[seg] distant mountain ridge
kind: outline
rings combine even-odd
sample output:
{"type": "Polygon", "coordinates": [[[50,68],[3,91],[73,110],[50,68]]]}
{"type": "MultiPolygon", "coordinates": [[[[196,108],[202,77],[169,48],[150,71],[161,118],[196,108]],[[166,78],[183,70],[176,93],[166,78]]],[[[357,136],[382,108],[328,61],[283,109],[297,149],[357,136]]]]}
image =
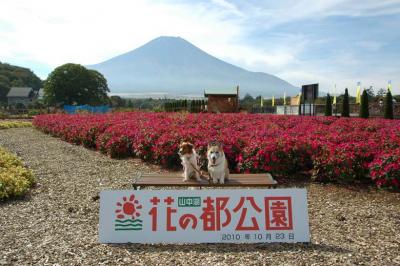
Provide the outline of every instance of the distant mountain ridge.
{"type": "Polygon", "coordinates": [[[208,54],[187,41],[179,37],[159,37],[136,49],[98,64],[86,66],[101,72],[107,79],[112,93],[132,94],[139,93],[165,93],[171,95],[203,95],[204,90],[217,90],[232,89],[238,84],[242,95],[249,93],[254,96],[261,95],[265,96],[276,95],[283,95],[284,91],[289,95],[295,95],[300,90],[287,82],[275,76],[260,72],[251,72],[223,61],[208,54]]]}

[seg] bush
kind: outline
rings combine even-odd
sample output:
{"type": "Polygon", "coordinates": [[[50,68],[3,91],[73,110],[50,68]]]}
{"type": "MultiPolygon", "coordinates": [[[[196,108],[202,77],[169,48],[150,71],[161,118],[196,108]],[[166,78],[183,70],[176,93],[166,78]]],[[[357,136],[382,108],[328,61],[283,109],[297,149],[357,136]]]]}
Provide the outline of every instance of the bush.
{"type": "Polygon", "coordinates": [[[361,118],[368,118],[369,116],[369,108],[368,95],[366,90],[364,90],[361,97],[360,114],[359,114],[361,118]]]}
{"type": "Polygon", "coordinates": [[[349,101],[348,89],[346,87],[344,96],[343,100],[342,115],[342,117],[348,117],[350,116],[350,112],[349,101]]]}
{"type": "Polygon", "coordinates": [[[393,119],[393,98],[391,93],[388,89],[388,91],[385,98],[384,116],[384,118],[389,119],[393,119]]]}
{"type": "Polygon", "coordinates": [[[0,111],[0,119],[4,119],[8,118],[8,114],[4,113],[0,111]]]}
{"type": "MultiPolygon", "coordinates": [[[[375,161],[375,166],[385,168],[384,162],[374,160],[386,154],[392,154],[392,150],[400,149],[400,120],[391,121],[383,119],[338,119],[334,117],[310,117],[243,114],[199,114],[131,112],[133,113],[114,113],[102,115],[67,115],[63,114],[49,115],[39,115],[34,118],[34,125],[43,131],[64,140],[90,148],[95,148],[112,157],[135,156],[149,162],[159,164],[167,168],[182,167],[177,153],[180,142],[184,140],[193,142],[203,163],[206,159],[206,150],[208,142],[218,140],[222,142],[232,172],[269,172],[280,175],[293,176],[299,172],[313,172],[315,179],[322,181],[345,182],[375,182],[369,167],[370,163],[375,161]]],[[[393,164],[400,169],[400,160],[395,159],[393,164]]]]}
{"type": "Polygon", "coordinates": [[[41,114],[45,114],[46,112],[45,110],[37,109],[31,109],[28,111],[28,115],[31,116],[33,116],[41,114]]]}
{"type": "Polygon", "coordinates": [[[400,189],[400,149],[399,148],[389,151],[391,152],[386,152],[376,157],[369,165],[371,178],[372,178],[378,187],[386,187],[394,189],[400,189]]]}
{"type": "Polygon", "coordinates": [[[4,122],[0,122],[0,129],[18,128],[27,127],[31,127],[32,125],[32,123],[31,122],[19,121],[2,121],[4,122]]]}
{"type": "Polygon", "coordinates": [[[21,196],[25,194],[28,190],[34,183],[34,178],[32,172],[24,167],[21,161],[15,156],[0,147],[0,201],[8,198],[21,196]]]}
{"type": "Polygon", "coordinates": [[[329,94],[328,92],[326,99],[325,112],[325,116],[332,116],[332,100],[330,95],[329,94]]]}

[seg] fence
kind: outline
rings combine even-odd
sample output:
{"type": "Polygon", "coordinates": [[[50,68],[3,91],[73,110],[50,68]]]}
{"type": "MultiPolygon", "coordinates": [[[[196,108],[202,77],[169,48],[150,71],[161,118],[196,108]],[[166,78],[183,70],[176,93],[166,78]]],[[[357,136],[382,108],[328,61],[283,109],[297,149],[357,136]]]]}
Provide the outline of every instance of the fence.
{"type": "MultiPolygon", "coordinates": [[[[251,111],[253,113],[278,114],[294,115],[298,115],[298,111],[299,109],[298,105],[288,105],[284,106],[280,105],[276,106],[253,107],[251,111]]],[[[384,117],[384,105],[377,103],[371,103],[369,106],[369,111],[370,117],[384,117]]],[[[351,116],[359,116],[360,106],[361,105],[352,103],[349,106],[351,116]]],[[[311,106],[311,108],[315,107],[315,115],[324,115],[325,111],[325,104],[315,104],[315,106],[311,106]]],[[[332,105],[332,116],[340,116],[342,112],[342,104],[332,105]]],[[[395,118],[400,118],[400,103],[393,103],[393,110],[395,118]]],[[[302,111],[307,115],[310,113],[310,105],[306,104],[303,109],[302,105],[302,111]]]]}
{"type": "Polygon", "coordinates": [[[110,111],[110,110],[109,106],[104,105],[102,106],[97,106],[83,105],[77,106],[65,105],[64,107],[64,111],[69,114],[75,114],[80,111],[84,111],[92,113],[106,113],[110,111]]]}

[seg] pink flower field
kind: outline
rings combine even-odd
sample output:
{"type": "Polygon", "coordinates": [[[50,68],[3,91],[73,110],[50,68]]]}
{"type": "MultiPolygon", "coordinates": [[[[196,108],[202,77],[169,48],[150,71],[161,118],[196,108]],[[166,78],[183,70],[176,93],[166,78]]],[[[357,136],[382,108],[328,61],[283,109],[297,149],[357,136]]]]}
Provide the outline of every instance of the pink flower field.
{"type": "Polygon", "coordinates": [[[179,143],[184,140],[192,141],[204,162],[207,143],[213,140],[222,141],[232,172],[269,172],[280,175],[290,176],[300,172],[313,172],[313,178],[322,181],[353,182],[373,180],[378,187],[400,188],[400,121],[394,120],[322,117],[310,117],[240,114],[190,114],[168,113],[134,113],[115,113],[103,115],[42,115],[36,116],[33,123],[36,128],[66,141],[100,151],[113,157],[135,156],[152,163],[159,164],[167,168],[180,168],[180,161],[177,153],[179,143]]]}

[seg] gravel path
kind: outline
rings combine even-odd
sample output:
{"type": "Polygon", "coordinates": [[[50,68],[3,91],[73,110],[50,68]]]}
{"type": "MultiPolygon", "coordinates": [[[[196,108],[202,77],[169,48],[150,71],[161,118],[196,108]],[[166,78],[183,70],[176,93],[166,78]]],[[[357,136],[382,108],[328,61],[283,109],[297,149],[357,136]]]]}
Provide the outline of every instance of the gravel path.
{"type": "Polygon", "coordinates": [[[237,245],[228,244],[190,245],[104,245],[98,243],[97,238],[99,202],[96,197],[102,188],[129,188],[131,179],[136,171],[161,171],[157,167],[146,165],[137,160],[115,160],[79,146],[74,146],[30,128],[4,130],[0,130],[0,145],[19,155],[36,176],[38,184],[26,199],[0,203],[0,264],[25,265],[33,264],[40,265],[118,264],[167,265],[186,264],[207,265],[244,264],[249,265],[272,264],[299,265],[357,264],[364,265],[400,265],[400,194],[364,188],[360,189],[349,189],[334,185],[306,184],[309,195],[309,210],[312,244],[259,244],[237,245]]]}

